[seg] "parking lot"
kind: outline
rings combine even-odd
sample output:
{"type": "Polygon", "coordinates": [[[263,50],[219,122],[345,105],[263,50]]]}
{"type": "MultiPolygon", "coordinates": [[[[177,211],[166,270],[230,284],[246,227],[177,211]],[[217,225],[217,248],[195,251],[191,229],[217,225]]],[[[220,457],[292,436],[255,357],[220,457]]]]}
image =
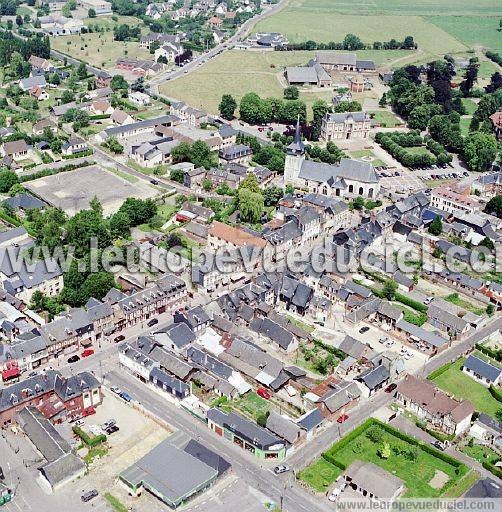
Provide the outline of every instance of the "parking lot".
{"type": "Polygon", "coordinates": [[[423,181],[413,173],[411,171],[403,170],[384,170],[379,173],[380,177],[380,182],[382,187],[394,192],[410,192],[422,190],[426,187],[423,181]]]}

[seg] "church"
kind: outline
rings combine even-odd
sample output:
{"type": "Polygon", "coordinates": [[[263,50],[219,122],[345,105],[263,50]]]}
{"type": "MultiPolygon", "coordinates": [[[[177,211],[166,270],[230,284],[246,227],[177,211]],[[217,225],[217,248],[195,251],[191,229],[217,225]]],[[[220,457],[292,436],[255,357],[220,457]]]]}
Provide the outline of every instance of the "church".
{"type": "Polygon", "coordinates": [[[376,198],[380,191],[379,177],[371,163],[344,158],[337,164],[329,164],[306,159],[306,152],[305,145],[302,141],[299,123],[297,124],[294,140],[286,149],[284,176],[284,185],[290,184],[298,188],[308,189],[308,192],[350,199],[360,196],[367,198],[376,198]]]}

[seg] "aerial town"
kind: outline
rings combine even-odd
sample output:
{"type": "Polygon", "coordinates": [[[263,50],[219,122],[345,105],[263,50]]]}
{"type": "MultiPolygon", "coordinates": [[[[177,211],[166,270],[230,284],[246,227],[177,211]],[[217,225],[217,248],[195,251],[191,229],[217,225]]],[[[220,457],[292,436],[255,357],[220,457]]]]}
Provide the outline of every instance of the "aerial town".
{"type": "Polygon", "coordinates": [[[372,3],[325,0],[0,0],[0,512],[169,512],[322,512],[435,504],[431,510],[449,508],[502,511],[502,3],[495,0],[376,0],[372,3]]]}

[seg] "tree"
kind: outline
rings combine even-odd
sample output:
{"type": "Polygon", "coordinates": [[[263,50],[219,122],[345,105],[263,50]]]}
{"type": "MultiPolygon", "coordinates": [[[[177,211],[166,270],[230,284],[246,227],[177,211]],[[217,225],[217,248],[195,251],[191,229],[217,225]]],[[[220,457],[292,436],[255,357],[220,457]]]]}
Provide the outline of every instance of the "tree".
{"type": "Polygon", "coordinates": [[[367,430],[366,436],[371,441],[376,444],[380,443],[382,441],[383,437],[383,433],[381,428],[377,426],[374,426],[367,430]]]}
{"type": "Polygon", "coordinates": [[[380,449],[378,451],[378,455],[383,459],[387,459],[390,457],[391,453],[390,446],[388,442],[384,442],[380,449]]]}
{"type": "Polygon", "coordinates": [[[181,169],[171,169],[170,174],[170,179],[177,182],[182,184],[184,181],[184,171],[181,169]]]}
{"type": "Polygon", "coordinates": [[[264,202],[262,194],[250,191],[249,189],[244,188],[239,191],[238,197],[239,199],[239,209],[241,218],[244,222],[255,223],[259,222],[264,208],[264,202]]]}
{"type": "Polygon", "coordinates": [[[353,112],[359,111],[363,110],[361,104],[357,101],[341,101],[335,106],[334,111],[334,112],[338,113],[349,112],[353,112]]]}
{"type": "Polygon", "coordinates": [[[35,312],[39,312],[43,310],[44,300],[44,294],[39,290],[35,290],[32,295],[31,300],[31,302],[29,308],[35,312]]]}
{"type": "Polygon", "coordinates": [[[322,121],[325,115],[329,109],[328,104],[323,100],[315,100],[312,106],[313,116],[311,137],[313,141],[318,141],[320,137],[322,121]]]}
{"type": "Polygon", "coordinates": [[[468,66],[465,73],[465,79],[461,82],[460,87],[461,92],[465,97],[469,96],[475,83],[477,79],[479,67],[479,63],[471,61],[468,66]]]}
{"type": "Polygon", "coordinates": [[[157,206],[154,201],[150,199],[142,200],[143,199],[127,198],[118,211],[126,213],[129,217],[131,226],[136,226],[140,224],[147,223],[157,212],[157,206]]]}
{"type": "Polygon", "coordinates": [[[398,288],[398,284],[392,279],[391,280],[390,278],[385,281],[382,292],[383,295],[387,300],[392,301],[395,297],[396,292],[398,288]]]}
{"type": "Polygon", "coordinates": [[[224,94],[219,105],[219,110],[221,117],[227,120],[232,120],[234,117],[235,111],[237,107],[237,103],[235,99],[229,94],[224,94]]]}
{"type": "Polygon", "coordinates": [[[83,286],[83,295],[87,300],[92,297],[101,300],[108,292],[111,288],[115,287],[115,280],[112,273],[102,271],[100,272],[89,274],[85,280],[83,286]]]}
{"type": "Polygon", "coordinates": [[[203,185],[203,190],[207,192],[211,191],[213,187],[213,183],[208,179],[204,179],[203,182],[202,187],[203,185]]]}
{"type": "Polygon", "coordinates": [[[96,15],[96,10],[94,8],[90,8],[88,11],[88,17],[91,18],[95,18],[97,14],[96,15]]]}
{"type": "Polygon", "coordinates": [[[502,408],[500,408],[496,411],[495,415],[498,420],[502,422],[502,408]]]}
{"type": "Polygon", "coordinates": [[[263,194],[264,198],[264,205],[269,207],[272,206],[276,206],[279,201],[284,195],[284,191],[280,188],[276,186],[272,186],[265,189],[263,194]]]}
{"type": "Polygon", "coordinates": [[[75,101],[75,96],[73,92],[71,90],[65,89],[62,94],[61,97],[61,104],[66,104],[75,101]]]}
{"type": "Polygon", "coordinates": [[[495,246],[493,242],[490,238],[486,237],[478,244],[481,246],[483,246],[487,248],[492,251],[495,249],[495,246]]]}
{"type": "Polygon", "coordinates": [[[24,22],[23,23],[23,19],[21,15],[17,15],[16,18],[16,24],[18,27],[22,26],[24,22]]]}
{"type": "Polygon", "coordinates": [[[110,232],[111,236],[114,240],[118,238],[126,238],[130,233],[130,228],[131,222],[129,217],[126,212],[122,211],[118,211],[109,218],[109,222],[110,232]]]}
{"type": "Polygon", "coordinates": [[[192,144],[191,148],[191,152],[190,161],[197,167],[204,167],[208,170],[210,168],[217,163],[214,155],[209,147],[205,142],[201,140],[197,140],[192,144]]]}
{"type": "MultiPolygon", "coordinates": [[[[191,145],[187,142],[181,142],[172,150],[171,155],[173,163],[187,162],[190,161],[191,149],[191,145]]],[[[177,181],[179,180],[171,177],[171,179],[177,181]]],[[[181,183],[184,181],[178,181],[181,183]]],[[[171,173],[172,176],[172,170],[171,173]]]]}
{"type": "MultiPolygon", "coordinates": [[[[486,213],[497,216],[500,219],[502,219],[502,195],[497,195],[490,199],[487,203],[484,210],[486,213]]],[[[1,177],[0,179],[0,184],[1,182],[1,177]]]]}
{"type": "Polygon", "coordinates": [[[241,183],[239,187],[239,190],[246,189],[252,192],[257,193],[261,193],[260,188],[255,175],[252,173],[248,173],[244,179],[241,183]]]}
{"type": "Polygon", "coordinates": [[[431,235],[437,236],[441,235],[441,234],[443,230],[442,221],[440,217],[436,216],[429,226],[428,231],[431,235]]]}
{"type": "Polygon", "coordinates": [[[343,49],[346,50],[359,50],[364,49],[365,45],[362,42],[360,38],[353,34],[347,34],[344,39],[343,44],[343,49]]]}
{"type": "Polygon", "coordinates": [[[122,154],[124,151],[124,146],[114,137],[110,137],[101,145],[107,148],[111,151],[116,154],[122,154]]]}
{"type": "Polygon", "coordinates": [[[0,173],[0,193],[7,193],[15,184],[19,183],[19,179],[15,172],[8,170],[2,170],[0,173]]]}
{"type": "Polygon", "coordinates": [[[269,123],[272,119],[272,105],[268,102],[262,99],[255,93],[251,92],[243,96],[240,102],[239,109],[240,118],[244,121],[251,124],[264,124],[269,123]]]}
{"type": "Polygon", "coordinates": [[[295,86],[289,86],[284,89],[283,94],[284,99],[291,100],[295,100],[299,98],[299,89],[295,86]]]}
{"type": "Polygon", "coordinates": [[[494,135],[480,132],[470,132],[465,139],[463,153],[463,157],[470,170],[480,172],[489,170],[497,154],[497,142],[494,135]]]}
{"type": "Polygon", "coordinates": [[[490,316],[492,316],[494,313],[495,309],[493,305],[494,304],[488,304],[486,308],[486,314],[490,316]]]}
{"type": "Polygon", "coordinates": [[[127,91],[128,89],[128,84],[124,77],[123,76],[118,74],[113,76],[110,83],[110,88],[114,91],[124,90],[127,91]]]}

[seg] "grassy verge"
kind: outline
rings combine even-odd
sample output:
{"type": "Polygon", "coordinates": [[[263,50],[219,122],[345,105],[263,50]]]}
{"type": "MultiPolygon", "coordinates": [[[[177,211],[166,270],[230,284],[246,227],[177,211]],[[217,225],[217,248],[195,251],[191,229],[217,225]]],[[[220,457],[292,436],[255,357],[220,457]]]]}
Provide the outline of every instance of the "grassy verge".
{"type": "Polygon", "coordinates": [[[462,478],[450,487],[444,495],[445,498],[456,498],[462,496],[466,492],[479,480],[480,476],[476,471],[472,470],[462,478]]]}
{"type": "Polygon", "coordinates": [[[128,508],[123,504],[114,496],[108,492],[104,494],[104,496],[107,501],[112,507],[116,512],[127,512],[128,508]]]}
{"type": "Polygon", "coordinates": [[[485,308],[478,307],[467,301],[461,298],[456,292],[445,297],[444,299],[449,302],[462,308],[472,312],[473,313],[480,316],[485,312],[485,308]]]}

